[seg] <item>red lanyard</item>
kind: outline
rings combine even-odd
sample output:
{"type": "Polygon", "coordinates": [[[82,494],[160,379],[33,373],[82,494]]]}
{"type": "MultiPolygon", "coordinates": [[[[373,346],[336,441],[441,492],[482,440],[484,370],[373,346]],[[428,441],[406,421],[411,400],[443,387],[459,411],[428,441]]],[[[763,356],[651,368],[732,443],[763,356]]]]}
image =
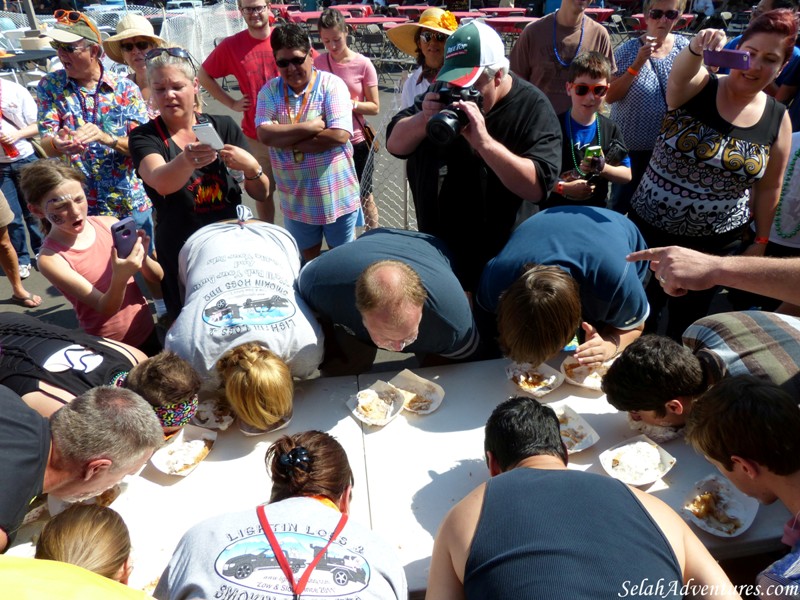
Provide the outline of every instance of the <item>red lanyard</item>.
{"type": "Polygon", "coordinates": [[[317,70],[315,68],[312,78],[303,93],[301,105],[295,117],[292,117],[291,110],[291,106],[289,102],[289,89],[288,84],[285,84],[284,95],[284,99],[289,119],[291,124],[295,124],[299,122],[301,116],[305,110],[313,90],[318,74],[317,70]]]}
{"type": "Polygon", "coordinates": [[[275,535],[269,523],[265,512],[264,505],[257,506],[257,514],[263,530],[269,542],[271,548],[280,567],[291,586],[295,600],[299,600],[300,596],[303,592],[312,572],[328,549],[331,544],[340,534],[347,522],[348,518],[347,514],[343,513],[333,533],[325,546],[315,556],[300,578],[299,582],[295,582],[293,573],[286,556],[283,552],[275,535]]]}

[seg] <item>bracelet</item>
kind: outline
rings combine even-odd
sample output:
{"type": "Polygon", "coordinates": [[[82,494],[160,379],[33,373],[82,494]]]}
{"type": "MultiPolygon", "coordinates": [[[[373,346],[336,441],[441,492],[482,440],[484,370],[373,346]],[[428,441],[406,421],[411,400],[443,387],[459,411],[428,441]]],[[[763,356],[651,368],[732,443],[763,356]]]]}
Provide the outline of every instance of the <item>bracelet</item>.
{"type": "Polygon", "coordinates": [[[358,101],[354,99],[353,102],[353,111],[356,111],[358,107],[358,101]]]}
{"type": "Polygon", "coordinates": [[[112,139],[110,143],[108,145],[109,148],[116,149],[118,144],[119,140],[117,136],[113,134],[108,134],[110,135],[112,139]]]}
{"type": "Polygon", "coordinates": [[[251,177],[249,177],[245,176],[245,180],[251,181],[259,179],[263,174],[263,168],[259,166],[259,169],[256,175],[251,177]]]}
{"type": "Polygon", "coordinates": [[[638,70],[633,69],[632,67],[628,67],[627,70],[628,73],[635,77],[641,72],[638,70]]]}
{"type": "Polygon", "coordinates": [[[765,245],[769,243],[769,238],[767,237],[756,237],[753,242],[753,244],[761,245],[765,245]]]}
{"type": "Polygon", "coordinates": [[[688,44],[687,47],[690,53],[695,56],[700,57],[702,57],[702,54],[700,53],[695,52],[691,47],[691,44],[688,44]]]}
{"type": "Polygon", "coordinates": [[[614,353],[611,358],[617,357],[620,352],[620,338],[618,335],[614,334],[610,334],[609,338],[612,338],[608,341],[612,341],[615,345],[615,348],[614,353]]]}
{"type": "Polygon", "coordinates": [[[556,193],[562,196],[564,196],[564,185],[562,181],[558,181],[555,189],[556,193]]]}

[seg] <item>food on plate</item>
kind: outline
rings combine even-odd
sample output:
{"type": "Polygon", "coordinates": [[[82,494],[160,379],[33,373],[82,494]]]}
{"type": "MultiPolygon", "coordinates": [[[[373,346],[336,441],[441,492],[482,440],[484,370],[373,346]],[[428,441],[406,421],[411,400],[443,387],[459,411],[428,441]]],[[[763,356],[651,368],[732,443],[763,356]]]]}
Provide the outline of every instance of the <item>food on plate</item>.
{"type": "Polygon", "coordinates": [[[212,397],[200,401],[196,412],[192,420],[193,424],[210,429],[226,430],[234,421],[234,417],[231,408],[224,403],[221,399],[212,397]]]}
{"type": "Polygon", "coordinates": [[[627,417],[630,428],[643,434],[650,438],[657,443],[664,443],[682,436],[682,429],[673,427],[655,425],[646,423],[642,420],[636,421],[628,413],[627,417]]]}
{"type": "Polygon", "coordinates": [[[719,491],[708,490],[697,495],[685,508],[690,511],[696,517],[706,522],[708,526],[718,530],[728,535],[732,534],[742,526],[742,521],[738,518],[730,515],[726,512],[727,504],[727,500],[723,497],[719,491]]]}
{"type": "Polygon", "coordinates": [[[561,437],[567,450],[570,454],[578,452],[590,447],[600,439],[598,434],[584,418],[567,405],[553,407],[559,420],[559,424],[561,437]]]}
{"type": "Polygon", "coordinates": [[[197,439],[189,441],[177,442],[166,449],[166,454],[165,463],[169,474],[179,474],[192,469],[206,457],[210,450],[213,444],[213,440],[205,439],[197,439]]]}
{"type": "Polygon", "coordinates": [[[120,485],[116,484],[99,495],[94,498],[94,503],[100,506],[107,507],[111,505],[120,495],[122,493],[122,489],[120,485]]]}
{"type": "Polygon", "coordinates": [[[561,366],[561,370],[569,382],[581,386],[597,390],[601,390],[602,378],[604,377],[613,361],[612,359],[601,364],[588,366],[581,365],[572,355],[564,360],[561,366]]]}
{"type": "Polygon", "coordinates": [[[350,397],[347,404],[353,415],[358,419],[370,425],[383,426],[387,424],[401,412],[405,399],[402,392],[390,383],[379,380],[367,388],[350,397]]]}
{"type": "Polygon", "coordinates": [[[541,397],[559,387],[563,382],[564,376],[556,370],[546,364],[535,366],[528,363],[517,363],[515,362],[506,367],[506,372],[510,380],[518,386],[523,391],[535,397],[541,397]]]}
{"type": "Polygon", "coordinates": [[[570,451],[587,437],[587,432],[580,428],[571,426],[571,420],[566,413],[562,413],[559,417],[560,431],[561,437],[565,444],[568,451],[570,451]]]}
{"type": "Polygon", "coordinates": [[[615,476],[625,481],[638,481],[648,478],[652,473],[661,471],[661,455],[657,447],[651,443],[640,441],[617,448],[611,461],[611,468],[615,476]]]}
{"type": "Polygon", "coordinates": [[[394,386],[402,396],[404,401],[403,409],[420,414],[429,414],[438,408],[444,397],[444,391],[442,387],[433,382],[418,376],[406,368],[389,381],[389,385],[394,386]]]}

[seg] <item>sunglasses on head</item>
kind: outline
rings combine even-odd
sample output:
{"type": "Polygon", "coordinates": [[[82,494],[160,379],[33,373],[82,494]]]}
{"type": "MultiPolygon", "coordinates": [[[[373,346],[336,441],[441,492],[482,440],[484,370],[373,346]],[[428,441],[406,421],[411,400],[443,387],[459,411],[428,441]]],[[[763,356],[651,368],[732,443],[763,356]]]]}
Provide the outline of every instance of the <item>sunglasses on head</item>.
{"type": "Polygon", "coordinates": [[[572,88],[577,96],[585,96],[591,91],[595,97],[604,97],[610,87],[606,84],[598,84],[594,85],[584,84],[573,84],[572,88]]]}
{"type": "Polygon", "coordinates": [[[194,64],[191,56],[188,51],[182,48],[178,47],[164,48],[166,47],[157,47],[147,52],[145,56],[146,61],[150,61],[157,58],[166,53],[170,56],[187,60],[191,63],[194,64]]]}
{"type": "Polygon", "coordinates": [[[656,20],[658,20],[665,16],[669,20],[673,20],[677,19],[680,15],[679,11],[674,9],[666,10],[666,11],[659,9],[651,9],[648,14],[649,18],[656,20]]]}
{"type": "Polygon", "coordinates": [[[98,41],[102,39],[101,35],[93,23],[83,13],[76,11],[69,11],[62,9],[54,11],[54,18],[59,23],[69,25],[73,25],[80,21],[86,23],[96,36],[98,41]]]}
{"type": "Polygon", "coordinates": [[[70,54],[81,51],[87,48],[84,46],[76,46],[73,44],[51,41],[50,46],[57,51],[62,51],[66,53],[70,54]]]}
{"type": "Polygon", "coordinates": [[[443,42],[447,40],[448,36],[445,34],[438,32],[424,31],[420,33],[420,39],[425,42],[428,43],[432,41],[443,42]]]}
{"type": "Polygon", "coordinates": [[[149,41],[140,41],[136,42],[124,42],[120,43],[120,46],[123,51],[130,52],[135,48],[141,51],[145,51],[151,48],[154,44],[149,41]]]}
{"type": "Polygon", "coordinates": [[[276,66],[280,68],[287,68],[291,64],[297,66],[302,66],[305,62],[309,54],[304,55],[306,56],[300,57],[294,57],[290,59],[277,59],[275,62],[276,66]]]}

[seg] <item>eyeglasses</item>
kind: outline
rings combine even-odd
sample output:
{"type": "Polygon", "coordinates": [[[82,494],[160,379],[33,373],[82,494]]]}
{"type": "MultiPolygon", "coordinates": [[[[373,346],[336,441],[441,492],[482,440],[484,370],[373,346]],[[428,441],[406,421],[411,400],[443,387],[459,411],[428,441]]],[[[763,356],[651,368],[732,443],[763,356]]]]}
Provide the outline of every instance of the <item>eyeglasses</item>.
{"type": "Polygon", "coordinates": [[[591,91],[595,97],[601,97],[605,96],[609,88],[609,85],[599,84],[594,85],[584,84],[572,84],[572,88],[577,96],[585,96],[591,91]]]}
{"type": "Polygon", "coordinates": [[[676,20],[680,15],[680,11],[672,9],[666,11],[659,9],[651,9],[648,14],[649,18],[656,20],[658,20],[665,16],[669,20],[676,20]]]}
{"type": "Polygon", "coordinates": [[[62,51],[66,53],[70,54],[88,49],[86,46],[74,46],[76,45],[66,43],[51,41],[50,46],[57,51],[62,51]]]}
{"type": "Polygon", "coordinates": [[[62,24],[73,25],[80,21],[84,22],[92,31],[96,36],[96,41],[99,43],[102,39],[101,35],[91,20],[86,17],[83,13],[76,11],[70,11],[59,9],[54,12],[54,17],[56,21],[62,24]]]}
{"type": "Polygon", "coordinates": [[[263,13],[267,9],[267,5],[259,5],[261,6],[241,7],[240,10],[242,13],[247,14],[255,15],[263,13]]]}
{"type": "Polygon", "coordinates": [[[120,46],[123,51],[130,52],[135,48],[141,51],[145,51],[149,49],[155,45],[151,41],[139,41],[137,42],[124,42],[120,43],[120,46]]]}
{"type": "Polygon", "coordinates": [[[438,32],[424,31],[420,33],[419,39],[427,43],[432,41],[443,42],[448,39],[448,35],[438,32]]]}
{"type": "Polygon", "coordinates": [[[290,59],[278,59],[274,62],[278,68],[287,68],[291,64],[297,66],[302,66],[305,62],[308,57],[307,53],[304,57],[294,57],[290,59]]]}
{"type": "Polygon", "coordinates": [[[401,352],[402,350],[416,341],[418,337],[418,332],[403,340],[393,341],[395,340],[386,340],[382,339],[378,340],[373,339],[375,345],[382,349],[390,351],[401,352]]]}

